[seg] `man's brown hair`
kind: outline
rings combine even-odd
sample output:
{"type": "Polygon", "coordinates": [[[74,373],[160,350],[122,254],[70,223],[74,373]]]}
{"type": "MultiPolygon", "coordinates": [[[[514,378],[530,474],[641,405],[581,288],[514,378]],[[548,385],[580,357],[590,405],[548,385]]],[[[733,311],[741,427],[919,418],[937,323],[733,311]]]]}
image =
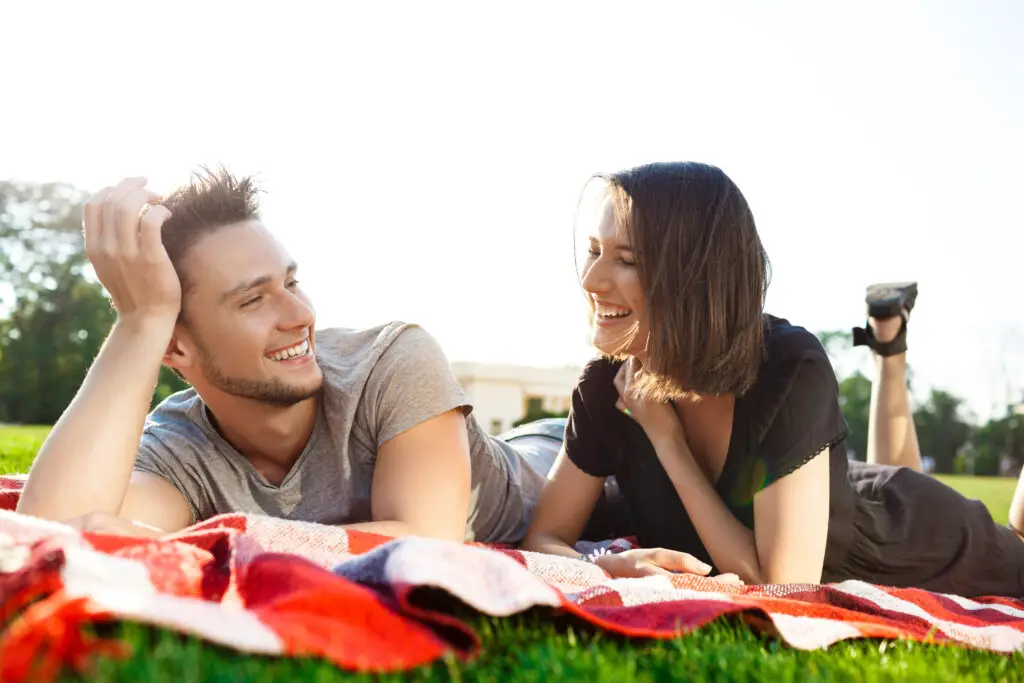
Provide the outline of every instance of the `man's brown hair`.
{"type": "MultiPolygon", "coordinates": [[[[190,182],[176,189],[159,202],[173,214],[161,227],[161,238],[165,249],[179,279],[183,298],[178,320],[183,323],[187,321],[184,303],[184,296],[191,284],[182,262],[187,252],[203,237],[229,225],[259,218],[258,188],[252,178],[248,176],[237,178],[222,166],[215,170],[204,168],[194,173],[190,182]]],[[[185,377],[176,369],[172,368],[172,372],[185,382],[185,377]]]]}
{"type": "Polygon", "coordinates": [[[173,215],[162,225],[162,242],[181,282],[183,294],[190,285],[188,275],[182,266],[183,257],[201,238],[228,225],[259,218],[259,208],[258,195],[260,191],[251,176],[237,178],[221,167],[215,170],[204,168],[194,174],[190,182],[178,188],[160,201],[173,215]]]}
{"type": "Polygon", "coordinates": [[[607,184],[620,230],[629,236],[647,309],[649,329],[644,370],[637,384],[637,394],[649,400],[693,399],[700,395],[744,394],[754,384],[764,353],[763,305],[769,279],[769,261],[758,234],[752,212],[738,187],[722,170],[711,165],[693,162],[652,163],[611,174],[596,175],[607,184]]]}

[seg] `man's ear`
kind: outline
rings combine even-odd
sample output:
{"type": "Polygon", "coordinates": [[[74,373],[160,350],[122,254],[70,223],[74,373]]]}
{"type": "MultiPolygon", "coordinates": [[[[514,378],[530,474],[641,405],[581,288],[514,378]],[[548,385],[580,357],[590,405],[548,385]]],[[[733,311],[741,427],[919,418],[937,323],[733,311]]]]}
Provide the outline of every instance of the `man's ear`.
{"type": "Polygon", "coordinates": [[[178,328],[176,328],[169,342],[163,358],[164,365],[179,371],[179,372],[193,364],[193,354],[191,350],[191,346],[186,339],[183,339],[178,328]]]}

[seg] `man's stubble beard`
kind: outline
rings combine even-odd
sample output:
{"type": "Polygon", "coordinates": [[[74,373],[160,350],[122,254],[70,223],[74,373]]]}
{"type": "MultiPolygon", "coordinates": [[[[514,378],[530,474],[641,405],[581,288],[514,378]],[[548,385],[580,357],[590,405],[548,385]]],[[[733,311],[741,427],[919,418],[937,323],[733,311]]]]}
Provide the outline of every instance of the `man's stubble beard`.
{"type": "MultiPolygon", "coordinates": [[[[277,378],[266,380],[255,380],[244,378],[231,377],[222,373],[216,366],[206,346],[197,342],[197,349],[204,374],[208,382],[227,394],[257,402],[279,407],[290,407],[316,396],[321,390],[323,381],[321,372],[321,381],[316,383],[316,387],[306,387],[288,384],[277,378]]],[[[314,358],[313,362],[318,363],[318,359],[314,358]]]]}

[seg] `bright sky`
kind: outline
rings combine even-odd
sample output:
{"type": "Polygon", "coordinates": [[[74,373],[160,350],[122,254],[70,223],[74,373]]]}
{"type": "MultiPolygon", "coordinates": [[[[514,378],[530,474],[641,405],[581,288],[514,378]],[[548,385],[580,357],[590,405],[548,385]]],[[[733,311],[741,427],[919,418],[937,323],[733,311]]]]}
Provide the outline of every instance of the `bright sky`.
{"type": "MultiPolygon", "coordinates": [[[[864,322],[863,288],[874,280],[917,279],[922,290],[909,337],[917,391],[936,385],[965,396],[979,418],[1024,388],[1024,322],[1021,197],[1024,136],[1024,4],[1012,0],[945,2],[629,3],[589,2],[443,3],[182,2],[150,3],[11,3],[5,7],[0,59],[5,66],[0,179],[71,181],[91,190],[142,173],[161,191],[185,179],[198,164],[224,162],[235,171],[258,173],[268,191],[264,217],[301,263],[301,278],[317,304],[320,326],[363,326],[398,318],[421,323],[439,339],[451,358],[542,365],[582,364],[589,355],[584,310],[574,270],[572,227],[579,193],[590,174],[656,160],[701,160],[719,165],[737,181],[750,202],[774,267],[767,308],[811,330],[846,328],[864,322]]],[[[840,372],[866,361],[861,348],[841,363],[840,372]]]]}

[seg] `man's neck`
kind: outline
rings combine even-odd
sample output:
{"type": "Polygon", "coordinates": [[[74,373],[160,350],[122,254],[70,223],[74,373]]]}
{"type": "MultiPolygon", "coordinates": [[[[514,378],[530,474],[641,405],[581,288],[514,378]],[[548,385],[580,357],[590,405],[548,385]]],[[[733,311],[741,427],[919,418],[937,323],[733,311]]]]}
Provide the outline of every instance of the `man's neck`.
{"type": "Polygon", "coordinates": [[[267,465],[286,473],[302,453],[312,434],[315,425],[320,397],[319,395],[289,407],[273,406],[253,401],[240,400],[234,397],[215,397],[206,403],[211,422],[225,440],[262,472],[267,465]]]}

